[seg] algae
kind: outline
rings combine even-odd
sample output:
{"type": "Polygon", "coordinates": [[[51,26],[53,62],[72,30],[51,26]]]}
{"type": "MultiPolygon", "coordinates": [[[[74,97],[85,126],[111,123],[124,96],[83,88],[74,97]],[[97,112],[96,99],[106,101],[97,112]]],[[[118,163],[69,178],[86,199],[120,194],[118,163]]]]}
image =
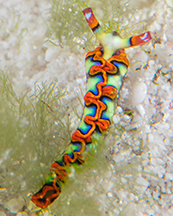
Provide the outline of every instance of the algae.
{"type": "Polygon", "coordinates": [[[1,145],[0,152],[0,162],[1,166],[0,177],[0,182],[1,188],[5,188],[1,198],[5,201],[8,200],[12,197],[16,197],[20,194],[26,197],[26,194],[39,187],[40,185],[37,181],[44,181],[43,179],[49,170],[50,165],[57,155],[65,141],[67,140],[59,138],[66,133],[66,125],[64,125],[61,119],[63,114],[63,108],[59,99],[66,95],[66,92],[58,90],[56,82],[49,84],[45,84],[41,87],[35,84],[34,94],[33,92],[32,96],[29,90],[22,96],[17,96],[13,90],[9,77],[3,72],[0,73],[0,119],[1,117],[0,126],[0,141],[1,145]],[[60,123],[55,125],[55,121],[60,123]],[[55,145],[57,141],[59,145],[55,145]]]}

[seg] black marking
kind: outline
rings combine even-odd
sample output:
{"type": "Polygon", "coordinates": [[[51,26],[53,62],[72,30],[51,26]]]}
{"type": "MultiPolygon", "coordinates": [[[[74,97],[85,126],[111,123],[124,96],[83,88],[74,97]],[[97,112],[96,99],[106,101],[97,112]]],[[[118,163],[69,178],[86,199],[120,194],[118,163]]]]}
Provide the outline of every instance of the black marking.
{"type": "Polygon", "coordinates": [[[87,56],[85,59],[86,61],[89,60],[93,62],[97,62],[101,64],[102,66],[103,62],[100,60],[95,60],[93,59],[95,55],[96,54],[94,54],[87,56]]]}
{"type": "Polygon", "coordinates": [[[99,22],[94,28],[92,28],[93,33],[94,32],[100,27],[99,22]]]}
{"type": "MultiPolygon", "coordinates": [[[[97,107],[95,103],[92,102],[88,105],[85,104],[85,105],[87,108],[94,107],[95,107],[95,112],[97,112],[97,107]]],[[[89,116],[93,117],[94,116],[90,115],[89,116]]],[[[97,96],[97,95],[96,94],[96,96],[97,96]]],[[[87,116],[88,116],[89,115],[87,115],[87,116]]]]}
{"type": "Polygon", "coordinates": [[[118,68],[116,64],[113,63],[118,63],[124,65],[127,69],[128,67],[128,66],[125,62],[121,61],[113,60],[109,62],[115,65],[113,66],[116,66],[118,68]]]}
{"type": "Polygon", "coordinates": [[[98,92],[98,88],[96,88],[97,92],[97,94],[94,94],[96,93],[92,90],[90,90],[87,92],[85,93],[91,92],[94,96],[98,96],[99,90],[98,92]]]}
{"type": "Polygon", "coordinates": [[[113,31],[112,34],[113,36],[117,36],[121,37],[119,33],[115,31],[113,31]]]}
{"type": "Polygon", "coordinates": [[[102,133],[99,128],[98,125],[96,125],[95,130],[100,136],[102,133]]]}
{"type": "MultiPolygon", "coordinates": [[[[56,161],[54,162],[58,164],[58,165],[63,167],[65,164],[63,160],[62,162],[58,161],[60,162],[56,161]]],[[[62,152],[65,153],[65,152],[66,151],[62,152]]]]}
{"type": "Polygon", "coordinates": [[[102,95],[104,96],[101,96],[99,100],[105,104],[106,105],[106,109],[103,111],[107,110],[107,106],[102,100],[105,98],[110,100],[110,102],[113,102],[115,100],[106,95],[102,95]]]}
{"type": "Polygon", "coordinates": [[[79,165],[79,166],[83,164],[82,160],[81,162],[80,159],[78,159],[72,164],[76,164],[79,165]]]}
{"type": "Polygon", "coordinates": [[[133,46],[132,41],[132,37],[129,38],[130,46],[133,46]]]}

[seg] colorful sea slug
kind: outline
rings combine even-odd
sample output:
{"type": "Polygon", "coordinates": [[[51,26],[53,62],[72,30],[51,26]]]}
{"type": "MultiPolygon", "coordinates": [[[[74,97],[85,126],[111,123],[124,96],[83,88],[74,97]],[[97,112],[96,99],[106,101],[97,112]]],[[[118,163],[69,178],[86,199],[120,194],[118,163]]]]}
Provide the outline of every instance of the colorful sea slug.
{"type": "Polygon", "coordinates": [[[111,123],[112,116],[114,115],[115,105],[115,100],[118,95],[128,68],[129,62],[124,51],[125,48],[141,45],[146,43],[151,40],[150,32],[146,32],[140,35],[134,36],[123,40],[117,32],[109,33],[105,33],[99,24],[93,13],[91,8],[86,8],[83,13],[90,27],[100,42],[99,47],[87,53],[85,60],[86,60],[87,89],[84,98],[85,105],[81,121],[76,131],[72,134],[72,138],[70,144],[64,152],[51,166],[52,173],[48,176],[44,185],[37,193],[33,195],[31,199],[34,204],[40,208],[44,208],[48,206],[57,198],[58,198],[61,192],[62,185],[68,178],[68,174],[69,166],[78,166],[84,163],[85,159],[83,155],[84,151],[87,151],[88,146],[92,144],[92,136],[101,136],[104,131],[108,130],[111,123]]]}

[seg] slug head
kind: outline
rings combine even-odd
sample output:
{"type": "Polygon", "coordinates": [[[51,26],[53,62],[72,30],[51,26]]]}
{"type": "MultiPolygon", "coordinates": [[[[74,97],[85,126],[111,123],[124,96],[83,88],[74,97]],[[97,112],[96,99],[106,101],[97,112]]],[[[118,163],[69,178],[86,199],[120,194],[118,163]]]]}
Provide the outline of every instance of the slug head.
{"type": "Polygon", "coordinates": [[[83,13],[88,24],[100,42],[103,47],[103,58],[107,60],[109,58],[119,50],[130,47],[137,46],[141,45],[146,43],[152,39],[151,35],[149,31],[139,35],[133,36],[129,38],[124,39],[116,32],[108,33],[104,32],[99,23],[95,17],[93,13],[91,8],[87,8],[83,10],[83,13]]]}

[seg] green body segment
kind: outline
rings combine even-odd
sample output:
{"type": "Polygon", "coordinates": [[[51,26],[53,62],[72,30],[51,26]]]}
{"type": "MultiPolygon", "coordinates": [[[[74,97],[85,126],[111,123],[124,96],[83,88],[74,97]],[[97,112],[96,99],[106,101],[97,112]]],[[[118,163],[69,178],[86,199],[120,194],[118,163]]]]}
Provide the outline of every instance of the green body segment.
{"type": "Polygon", "coordinates": [[[80,123],[79,124],[78,129],[80,129],[83,133],[84,134],[88,134],[86,133],[90,130],[91,126],[87,124],[86,125],[85,118],[87,116],[94,116],[95,114],[95,107],[89,106],[91,107],[85,107],[83,112],[83,116],[80,123]]]}
{"type": "Polygon", "coordinates": [[[106,98],[105,98],[101,101],[105,101],[104,102],[107,108],[105,112],[103,112],[102,117],[103,119],[107,119],[107,120],[111,121],[113,116],[115,112],[115,103],[113,103],[110,99],[106,98]]]}
{"type": "Polygon", "coordinates": [[[124,64],[120,64],[116,66],[119,68],[119,75],[113,76],[109,76],[108,74],[108,79],[107,83],[108,87],[110,85],[115,87],[118,91],[118,93],[121,88],[123,82],[122,82],[127,72],[127,66],[123,65],[124,64]]]}

